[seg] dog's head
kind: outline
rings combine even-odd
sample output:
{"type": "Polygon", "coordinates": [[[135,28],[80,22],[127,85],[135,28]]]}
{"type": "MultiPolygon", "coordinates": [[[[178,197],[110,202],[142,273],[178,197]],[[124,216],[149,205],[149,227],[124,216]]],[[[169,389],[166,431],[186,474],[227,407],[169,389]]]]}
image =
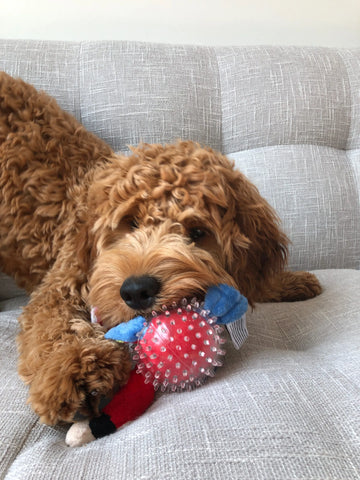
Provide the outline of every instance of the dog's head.
{"type": "Polygon", "coordinates": [[[143,145],[133,150],[131,157],[115,157],[97,172],[89,191],[89,209],[92,219],[88,232],[92,253],[89,303],[98,307],[102,320],[108,328],[139,314],[160,309],[162,305],[190,296],[203,297],[208,287],[222,282],[237,287],[253,303],[270,276],[283,267],[286,255],[286,237],[279,229],[276,215],[254,186],[237,170],[227,158],[212,150],[190,142],[180,142],[174,145],[143,145]]]}

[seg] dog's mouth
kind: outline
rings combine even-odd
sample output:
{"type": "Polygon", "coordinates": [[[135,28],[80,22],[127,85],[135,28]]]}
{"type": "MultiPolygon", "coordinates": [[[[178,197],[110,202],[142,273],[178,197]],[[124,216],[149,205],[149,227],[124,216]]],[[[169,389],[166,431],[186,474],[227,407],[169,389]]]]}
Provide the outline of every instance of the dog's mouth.
{"type": "Polygon", "coordinates": [[[134,311],[134,314],[142,315],[146,317],[154,311],[159,311],[164,309],[164,305],[170,308],[173,305],[178,305],[184,297],[189,301],[195,298],[200,302],[204,299],[204,292],[200,291],[180,292],[175,296],[165,297],[162,292],[162,283],[159,278],[148,275],[144,275],[142,276],[131,276],[124,281],[120,290],[120,295],[127,306],[134,311]]]}
{"type": "MultiPolygon", "coordinates": [[[[196,291],[186,295],[181,295],[175,298],[165,298],[161,296],[154,296],[151,301],[147,299],[146,305],[142,308],[133,308],[124,300],[128,307],[128,318],[122,318],[121,321],[126,321],[139,315],[147,319],[151,318],[155,313],[159,313],[166,310],[175,308],[180,306],[184,303],[194,304],[196,302],[200,304],[204,301],[204,292],[196,291]]],[[[102,315],[100,309],[96,306],[91,306],[91,323],[97,324],[104,326],[102,315]]]]}

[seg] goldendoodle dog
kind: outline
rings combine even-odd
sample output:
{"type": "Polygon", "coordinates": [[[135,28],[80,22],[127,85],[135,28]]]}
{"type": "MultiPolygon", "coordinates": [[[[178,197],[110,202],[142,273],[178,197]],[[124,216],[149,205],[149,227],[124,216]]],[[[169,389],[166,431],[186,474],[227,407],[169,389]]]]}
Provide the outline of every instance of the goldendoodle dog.
{"type": "Polygon", "coordinates": [[[22,81],[0,73],[0,267],[32,295],[20,318],[19,351],[19,374],[29,386],[29,401],[43,422],[51,424],[72,420],[76,411],[86,415],[96,415],[100,398],[127,381],[131,365],[129,353],[125,347],[103,338],[105,329],[160,307],[165,302],[175,301],[189,295],[203,296],[209,286],[224,283],[237,287],[250,302],[303,300],[321,293],[320,285],[314,276],[305,272],[293,273],[285,270],[288,240],[280,229],[277,215],[245,176],[233,168],[233,164],[221,154],[191,142],[179,142],[174,145],[144,145],[133,149],[131,156],[116,156],[105,143],[90,133],[70,115],[62,111],[55,100],[22,81]],[[89,322],[91,305],[98,308],[104,328],[89,322]]]}

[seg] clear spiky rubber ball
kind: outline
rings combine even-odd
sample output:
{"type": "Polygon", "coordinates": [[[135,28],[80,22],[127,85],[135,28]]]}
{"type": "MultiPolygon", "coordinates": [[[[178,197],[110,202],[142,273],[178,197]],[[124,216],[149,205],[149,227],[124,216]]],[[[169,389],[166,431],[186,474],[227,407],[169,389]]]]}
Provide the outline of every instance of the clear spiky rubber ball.
{"type": "Polygon", "coordinates": [[[137,372],[145,375],[145,383],[152,382],[156,390],[177,392],[175,391],[191,390],[202,385],[208,377],[214,376],[216,368],[222,366],[222,358],[225,354],[223,347],[226,341],[222,336],[223,328],[216,324],[216,317],[212,317],[194,298],[190,303],[185,298],[179,305],[173,304],[170,309],[164,306],[161,313],[153,312],[152,317],[141,332],[135,349],[134,359],[137,363],[137,372]]]}

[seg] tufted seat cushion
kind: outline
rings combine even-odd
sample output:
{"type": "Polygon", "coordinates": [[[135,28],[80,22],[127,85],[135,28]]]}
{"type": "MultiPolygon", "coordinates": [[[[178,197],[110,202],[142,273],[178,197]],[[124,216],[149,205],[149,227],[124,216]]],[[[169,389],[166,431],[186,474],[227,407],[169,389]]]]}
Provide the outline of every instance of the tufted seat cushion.
{"type": "Polygon", "coordinates": [[[128,145],[149,142],[170,143],[179,138],[195,140],[219,150],[233,158],[237,167],[250,177],[277,212],[291,241],[289,268],[315,270],[323,286],[324,294],[306,302],[258,305],[248,316],[249,339],[238,352],[229,343],[225,366],[201,389],[185,394],[160,396],[146,414],[114,434],[77,450],[64,446],[66,428],[41,425],[26,403],[27,390],[16,375],[16,320],[26,299],[5,277],[0,277],[0,421],[0,480],[105,479],[112,477],[127,479],[250,479],[263,480],[336,479],[357,480],[360,476],[360,427],[359,416],[360,388],[360,304],[359,299],[360,263],[360,49],[340,49],[285,47],[211,47],[164,45],[129,42],[60,42],[0,40],[0,68],[49,92],[64,109],[74,114],[87,128],[108,142],[115,151],[128,152],[128,145]]]}

